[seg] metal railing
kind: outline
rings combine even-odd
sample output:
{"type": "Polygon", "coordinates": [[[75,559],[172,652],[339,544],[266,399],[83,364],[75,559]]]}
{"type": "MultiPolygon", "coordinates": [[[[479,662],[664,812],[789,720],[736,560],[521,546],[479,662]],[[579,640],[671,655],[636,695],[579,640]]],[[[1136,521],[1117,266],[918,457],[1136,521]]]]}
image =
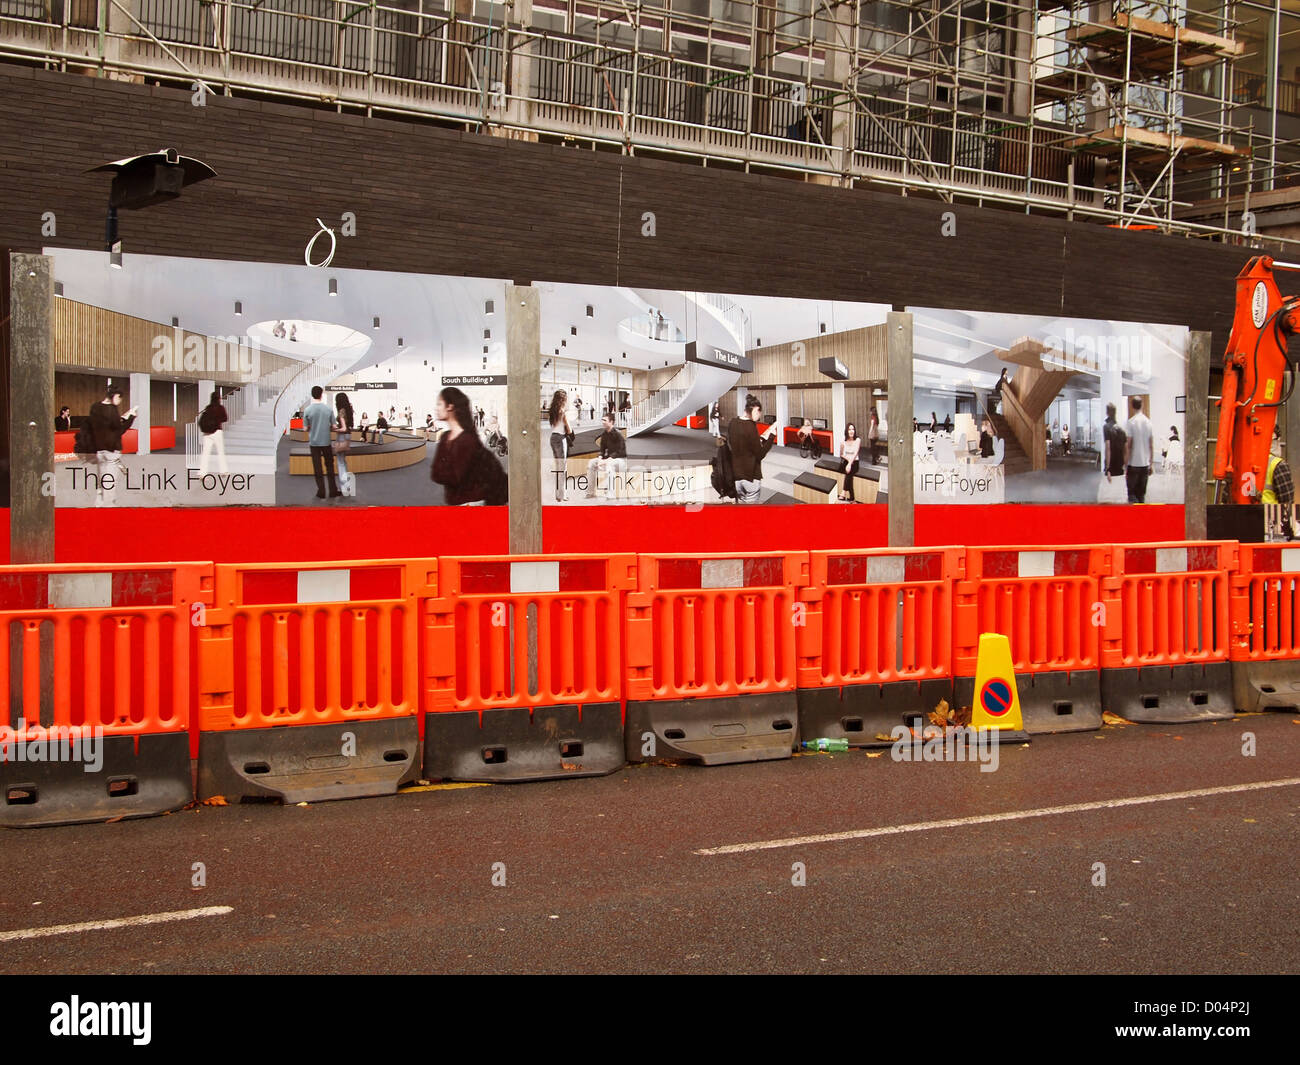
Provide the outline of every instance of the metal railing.
{"type": "Polygon", "coordinates": [[[628,418],[629,434],[639,431],[668,414],[685,399],[695,382],[697,364],[688,361],[660,388],[634,403],[628,418]]]}
{"type": "MultiPolygon", "coordinates": [[[[1056,8],[1057,34],[1017,28],[1018,13],[1037,13],[1038,4],[1016,0],[985,16],[942,0],[927,5],[884,0],[871,9],[829,4],[760,32],[745,18],[694,15],[646,3],[596,0],[586,7],[564,6],[564,30],[514,25],[447,12],[441,0],[413,0],[402,8],[352,0],[0,0],[0,56],[54,67],[236,94],[262,94],[372,113],[416,115],[489,132],[512,131],[671,153],[698,161],[721,160],[842,185],[862,182],[1115,224],[1154,220],[1169,230],[1234,240],[1241,235],[1223,226],[1194,224],[1174,217],[1174,208],[1247,181],[1280,184],[1297,165],[1296,154],[1233,127],[1231,63],[1218,59],[1183,79],[1175,56],[1165,80],[1099,73],[1109,103],[1135,128],[1180,130],[1205,139],[1251,145],[1257,164],[1244,178],[1228,178],[1229,159],[1205,171],[1170,174],[1135,187],[1122,157],[1120,187],[1096,188],[1095,155],[1070,139],[1095,127],[1089,46],[1069,41],[1069,30],[1112,15],[1112,4],[1056,8]],[[1040,77],[1054,65],[1085,75],[1079,90],[1038,91],[1040,77]],[[1001,109],[1018,93],[1029,102],[1013,116],[1001,109]],[[1056,56],[1035,50],[1048,38],[1059,43],[1056,56]]],[[[1233,23],[1172,6],[1176,18],[1231,37],[1233,23]]],[[[1120,3],[1115,10],[1143,14],[1168,5],[1120,3]]],[[[562,7],[539,0],[534,10],[556,19],[562,7]]],[[[1279,107],[1294,106],[1293,96],[1280,91],[1279,107]]]]}

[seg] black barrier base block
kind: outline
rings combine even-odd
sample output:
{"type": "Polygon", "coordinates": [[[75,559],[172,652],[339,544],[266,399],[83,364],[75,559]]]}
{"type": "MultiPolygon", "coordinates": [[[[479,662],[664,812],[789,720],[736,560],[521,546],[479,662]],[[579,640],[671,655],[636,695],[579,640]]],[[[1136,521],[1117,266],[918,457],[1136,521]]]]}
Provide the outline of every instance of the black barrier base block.
{"type": "MultiPolygon", "coordinates": [[[[24,828],[101,822],[109,819],[150,817],[183,807],[193,800],[188,733],[140,736],[138,752],[135,736],[102,737],[101,763],[96,771],[85,772],[86,765],[93,764],[82,747],[80,761],[9,761],[0,763],[0,786],[4,804],[0,808],[0,824],[7,827],[24,828]]],[[[17,757],[18,750],[15,744],[9,757],[17,757]]]]}
{"type": "Polygon", "coordinates": [[[799,739],[797,694],[792,692],[699,699],[628,702],[625,732],[627,761],[632,762],[665,761],[684,764],[721,765],[790,758],[799,739]]]}
{"type": "Polygon", "coordinates": [[[1102,705],[1105,709],[1129,720],[1141,723],[1189,723],[1198,721],[1231,719],[1234,715],[1231,668],[1228,662],[1208,664],[1184,664],[1168,667],[1140,667],[1101,670],[1102,705]]]}
{"type": "MultiPolygon", "coordinates": [[[[1100,730],[1102,723],[1102,704],[1098,672],[1091,670],[1036,673],[1016,673],[1015,680],[1021,709],[1024,731],[1031,735],[1100,730]]],[[[974,677],[958,677],[954,683],[956,703],[961,706],[974,705],[974,677]]]]}
{"type": "Polygon", "coordinates": [[[414,716],[408,718],[202,733],[200,737],[198,791],[199,799],[220,795],[229,800],[280,800],[287,804],[390,795],[419,777],[418,722],[414,716]]]}
{"type": "Polygon", "coordinates": [[[953,700],[953,685],[949,678],[881,684],[859,684],[836,687],[799,689],[797,693],[800,738],[810,740],[818,738],[846,739],[852,747],[889,747],[895,742],[892,738],[883,740],[878,736],[888,736],[900,725],[908,728],[929,723],[929,714],[941,700],[953,700]]]}
{"type": "Polygon", "coordinates": [[[426,713],[425,720],[424,776],[429,779],[505,783],[608,775],[624,766],[621,705],[615,703],[524,708],[483,710],[481,726],[477,711],[426,713]]]}
{"type": "Polygon", "coordinates": [[[1275,710],[1294,712],[1300,710],[1300,660],[1231,662],[1235,708],[1239,711],[1250,712],[1275,710]]]}

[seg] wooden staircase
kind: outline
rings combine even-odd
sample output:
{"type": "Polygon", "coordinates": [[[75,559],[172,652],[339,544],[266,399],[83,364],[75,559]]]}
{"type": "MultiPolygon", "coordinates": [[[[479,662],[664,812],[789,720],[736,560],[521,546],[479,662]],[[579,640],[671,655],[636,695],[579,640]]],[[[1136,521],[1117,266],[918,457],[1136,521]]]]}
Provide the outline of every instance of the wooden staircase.
{"type": "Polygon", "coordinates": [[[1007,440],[1006,473],[1046,470],[1047,454],[1044,416],[1051,403],[1076,371],[1060,368],[1061,360],[1038,340],[1025,337],[1015,341],[1008,349],[995,352],[999,359],[1019,365],[1017,373],[1002,390],[1002,412],[997,418],[999,434],[1007,440]],[[1026,465],[1020,469],[1012,468],[1012,441],[1026,465]],[[1050,367],[1044,364],[1043,354],[1052,356],[1050,367]]]}
{"type": "Polygon", "coordinates": [[[992,414],[991,421],[997,436],[1004,441],[1004,457],[1003,466],[1005,474],[1018,474],[1032,471],[1033,465],[1007,421],[1001,414],[992,414]]]}

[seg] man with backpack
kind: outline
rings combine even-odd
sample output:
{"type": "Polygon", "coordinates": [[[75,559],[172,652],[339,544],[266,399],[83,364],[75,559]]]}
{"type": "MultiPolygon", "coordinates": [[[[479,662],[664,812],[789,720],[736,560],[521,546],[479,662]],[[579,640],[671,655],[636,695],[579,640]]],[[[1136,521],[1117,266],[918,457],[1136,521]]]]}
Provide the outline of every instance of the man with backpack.
{"type": "Polygon", "coordinates": [[[226,474],[228,469],[223,437],[223,426],[229,420],[227,412],[220,400],[219,392],[214,390],[210,396],[209,403],[200,414],[197,421],[203,440],[199,471],[201,477],[208,472],[208,457],[214,450],[218,457],[218,466],[220,474],[226,474]]]}
{"type": "Polygon", "coordinates": [[[756,396],[748,395],[745,401],[745,414],[732,419],[728,427],[728,442],[735,481],[737,503],[760,503],[762,475],[761,461],[774,444],[775,424],[769,426],[760,434],[756,423],[763,413],[762,404],[756,396]]]}

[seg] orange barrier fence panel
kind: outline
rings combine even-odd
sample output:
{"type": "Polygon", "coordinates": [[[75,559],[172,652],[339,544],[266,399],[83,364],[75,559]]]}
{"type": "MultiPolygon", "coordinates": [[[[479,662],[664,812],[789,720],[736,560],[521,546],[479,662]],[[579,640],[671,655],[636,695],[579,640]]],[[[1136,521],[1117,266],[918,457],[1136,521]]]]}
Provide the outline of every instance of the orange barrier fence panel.
{"type": "Polygon", "coordinates": [[[1233,717],[1233,679],[1228,657],[1232,639],[1231,580],[1238,566],[1239,546],[1235,541],[1206,541],[1114,546],[1112,574],[1100,582],[1104,610],[1101,685],[1104,707],[1130,720],[1157,723],[1177,723],[1233,717]]]}
{"type": "Polygon", "coordinates": [[[965,578],[957,582],[954,615],[954,698],[960,705],[972,704],[981,634],[992,633],[1007,636],[1017,678],[1024,728],[1031,733],[1093,730],[1101,727],[1101,701],[1098,670],[1100,662],[1101,634],[1100,582],[1111,566],[1110,548],[1093,544],[1049,548],[983,547],[966,549],[965,578]]]}
{"type": "Polygon", "coordinates": [[[1300,660],[1300,551],[1300,547],[1242,543],[1239,547],[1239,566],[1231,581],[1232,640],[1230,646],[1230,658],[1239,661],[1300,660]]]}
{"type": "Polygon", "coordinates": [[[954,658],[957,673],[974,677],[981,633],[1001,633],[1010,639],[1014,666],[1018,673],[1096,669],[1100,661],[1099,579],[1109,572],[1110,548],[1086,545],[1050,549],[989,547],[966,549],[966,578],[957,584],[954,618],[954,658]]]}
{"type": "Polygon", "coordinates": [[[810,552],[810,581],[800,594],[807,613],[795,619],[799,687],[813,688],[856,683],[887,683],[952,677],[953,581],[964,573],[964,548],[944,548],[931,550],[889,549],[864,551],[810,552]]]}
{"type": "Polygon", "coordinates": [[[1230,635],[1229,612],[1229,577],[1237,568],[1238,544],[1229,541],[1118,545],[1113,550],[1113,574],[1102,581],[1104,613],[1102,663],[1104,669],[1224,661],[1227,657],[1230,635]]]}
{"type": "Polygon", "coordinates": [[[1238,569],[1231,577],[1231,637],[1229,649],[1235,709],[1249,712],[1273,709],[1293,711],[1300,709],[1300,547],[1244,543],[1239,546],[1238,569]]]}
{"type": "Polygon", "coordinates": [[[800,553],[755,553],[738,556],[638,555],[639,578],[636,591],[628,596],[627,631],[628,699],[674,699],[788,691],[796,687],[795,619],[799,590],[809,583],[808,554],[800,553]]]}
{"type": "Polygon", "coordinates": [[[419,775],[418,603],[438,581],[436,559],[317,562],[288,567],[282,564],[220,564],[214,567],[215,597],[200,638],[199,797],[279,798],[288,803],[389,794],[419,775]]]}
{"type": "Polygon", "coordinates": [[[193,662],[198,622],[213,594],[210,564],[160,564],[121,567],[88,565],[35,565],[0,567],[0,620],[6,635],[0,642],[0,674],[9,693],[9,707],[0,736],[0,779],[5,791],[0,823],[22,827],[152,815],[179,807],[191,799],[189,730],[196,683],[193,662]]]}
{"type": "Polygon", "coordinates": [[[200,640],[200,658],[204,680],[199,717],[204,732],[414,716],[420,706],[417,661],[418,599],[436,579],[436,560],[386,560],[305,564],[289,568],[281,564],[215,565],[216,595],[200,640]]]}
{"type": "Polygon", "coordinates": [[[506,781],[604,775],[623,766],[623,615],[625,594],[637,585],[636,556],[630,553],[601,557],[579,555],[440,558],[437,592],[421,603],[425,775],[431,779],[506,781]]]}
{"type": "Polygon", "coordinates": [[[572,556],[506,556],[440,559],[438,594],[422,602],[423,667],[426,708],[432,711],[474,710],[622,700],[622,593],[636,585],[635,555],[623,554],[606,557],[572,556]]]}
{"type": "Polygon", "coordinates": [[[626,615],[627,669],[626,757],[630,761],[662,760],[706,764],[723,764],[790,757],[798,738],[798,668],[796,626],[807,620],[808,605],[799,598],[810,582],[808,553],[762,552],[692,556],[679,554],[639,555],[637,590],[628,594],[626,615]]]}
{"type": "Polygon", "coordinates": [[[151,564],[122,569],[100,566],[13,566],[0,568],[0,618],[8,637],[0,643],[0,669],[11,695],[6,725],[21,732],[26,727],[98,728],[110,735],[187,732],[190,723],[192,610],[210,599],[210,566],[203,564],[151,564]]]}
{"type": "Polygon", "coordinates": [[[842,739],[857,747],[892,743],[897,727],[909,728],[953,693],[953,619],[955,583],[964,573],[964,548],[811,551],[809,584],[798,592],[801,600],[795,622],[798,663],[798,708],[800,737],[842,739]]]}

